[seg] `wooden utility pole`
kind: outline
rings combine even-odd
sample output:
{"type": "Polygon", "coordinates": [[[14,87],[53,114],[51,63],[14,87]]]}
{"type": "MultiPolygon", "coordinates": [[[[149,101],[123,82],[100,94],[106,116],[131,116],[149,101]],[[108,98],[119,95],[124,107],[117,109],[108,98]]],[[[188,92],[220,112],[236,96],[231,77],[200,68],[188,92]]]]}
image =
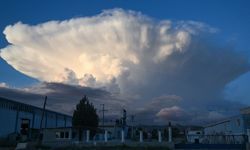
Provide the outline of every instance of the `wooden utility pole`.
{"type": "Polygon", "coordinates": [[[105,105],[104,104],[100,104],[102,105],[102,111],[101,109],[102,113],[102,124],[104,130],[104,115],[105,111],[109,111],[107,110],[105,110],[105,105]]]}
{"type": "Polygon", "coordinates": [[[42,140],[42,127],[43,121],[45,110],[46,105],[47,101],[47,96],[45,96],[45,98],[42,112],[42,117],[40,123],[40,135],[39,140],[42,140]]]}

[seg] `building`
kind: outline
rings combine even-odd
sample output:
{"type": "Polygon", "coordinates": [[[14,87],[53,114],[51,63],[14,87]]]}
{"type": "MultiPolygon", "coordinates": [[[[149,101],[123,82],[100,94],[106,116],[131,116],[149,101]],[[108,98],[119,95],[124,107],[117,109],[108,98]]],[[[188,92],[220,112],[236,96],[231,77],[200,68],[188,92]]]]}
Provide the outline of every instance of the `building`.
{"type": "Polygon", "coordinates": [[[240,114],[236,116],[219,121],[208,125],[204,127],[204,140],[207,139],[210,143],[214,143],[220,141],[228,143],[233,143],[231,142],[237,143],[241,143],[245,141],[246,141],[247,133],[247,129],[250,129],[250,107],[248,107],[240,110],[240,114]]]}
{"type": "Polygon", "coordinates": [[[250,107],[248,107],[240,110],[240,115],[239,115],[229,118],[219,121],[215,123],[210,124],[205,127],[204,130],[205,135],[213,135],[217,134],[226,135],[246,135],[247,133],[247,129],[250,129],[250,107]]]}
{"type": "MultiPolygon", "coordinates": [[[[89,128],[85,128],[67,127],[63,127],[59,128],[47,128],[43,130],[43,138],[42,143],[45,145],[54,147],[55,146],[68,146],[74,144],[86,144],[91,141],[100,142],[100,141],[103,142],[104,141],[104,137],[103,139],[105,133],[103,129],[98,128],[97,127],[95,136],[92,139],[91,136],[91,129],[89,128]]],[[[111,140],[111,136],[107,131],[107,140],[111,140]]]]}
{"type": "Polygon", "coordinates": [[[191,130],[187,130],[186,136],[187,138],[187,142],[190,143],[200,143],[201,138],[202,140],[203,134],[203,130],[199,129],[189,129],[191,130]]]}
{"type": "MultiPolygon", "coordinates": [[[[13,134],[27,135],[25,136],[30,137],[35,133],[39,133],[40,125],[42,117],[43,111],[43,109],[41,108],[15,101],[0,97],[0,138],[8,137],[9,136],[13,134]]],[[[50,128],[67,127],[71,127],[72,125],[72,116],[71,116],[53,111],[49,110],[45,110],[43,119],[42,124],[42,128],[50,128]]]]}

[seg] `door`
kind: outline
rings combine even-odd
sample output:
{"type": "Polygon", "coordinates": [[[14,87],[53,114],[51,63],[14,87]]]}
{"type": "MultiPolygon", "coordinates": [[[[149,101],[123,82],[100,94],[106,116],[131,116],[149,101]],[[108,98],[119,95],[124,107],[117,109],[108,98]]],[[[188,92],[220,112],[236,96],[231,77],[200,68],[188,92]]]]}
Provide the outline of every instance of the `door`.
{"type": "Polygon", "coordinates": [[[29,134],[30,123],[30,119],[22,119],[21,122],[21,132],[20,130],[21,135],[23,135],[28,136],[29,134]]]}

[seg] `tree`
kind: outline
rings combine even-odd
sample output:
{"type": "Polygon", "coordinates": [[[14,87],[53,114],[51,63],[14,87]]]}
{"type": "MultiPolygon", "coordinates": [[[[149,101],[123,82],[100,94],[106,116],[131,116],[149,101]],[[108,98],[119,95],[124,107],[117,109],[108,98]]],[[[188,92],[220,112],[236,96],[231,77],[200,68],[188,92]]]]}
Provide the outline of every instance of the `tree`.
{"type": "Polygon", "coordinates": [[[73,127],[78,128],[79,130],[79,140],[82,140],[82,133],[83,129],[89,129],[90,131],[90,137],[92,138],[96,133],[98,126],[98,121],[99,119],[95,109],[92,103],[89,103],[88,97],[86,95],[80,100],[79,104],[76,105],[76,109],[74,110],[72,122],[73,127]]]}

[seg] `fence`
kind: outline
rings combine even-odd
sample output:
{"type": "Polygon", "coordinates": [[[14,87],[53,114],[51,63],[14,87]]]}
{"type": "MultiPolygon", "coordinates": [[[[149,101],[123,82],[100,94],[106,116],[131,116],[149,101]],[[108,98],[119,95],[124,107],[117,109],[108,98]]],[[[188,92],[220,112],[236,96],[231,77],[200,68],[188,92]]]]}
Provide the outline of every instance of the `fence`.
{"type": "Polygon", "coordinates": [[[194,135],[188,135],[187,138],[187,142],[192,143],[210,144],[245,144],[248,140],[248,136],[246,135],[198,135],[200,136],[194,135]]]}

